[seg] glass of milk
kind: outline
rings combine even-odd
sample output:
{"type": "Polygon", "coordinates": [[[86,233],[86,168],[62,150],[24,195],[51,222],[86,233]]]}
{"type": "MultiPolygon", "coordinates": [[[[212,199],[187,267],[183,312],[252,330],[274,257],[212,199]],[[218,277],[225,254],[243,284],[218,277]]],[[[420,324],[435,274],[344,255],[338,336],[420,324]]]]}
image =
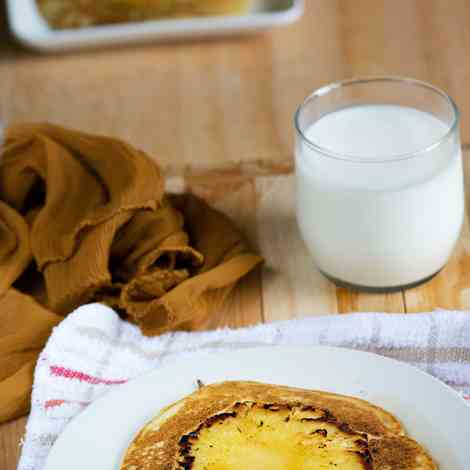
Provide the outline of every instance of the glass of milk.
{"type": "Polygon", "coordinates": [[[321,88],[308,97],[300,107],[295,116],[296,138],[297,219],[302,236],[318,268],[337,284],[365,290],[390,291],[412,286],[427,280],[440,271],[448,260],[459,237],[464,216],[463,172],[459,133],[459,112],[454,102],[446,93],[427,83],[401,77],[372,77],[338,82],[321,88]]]}

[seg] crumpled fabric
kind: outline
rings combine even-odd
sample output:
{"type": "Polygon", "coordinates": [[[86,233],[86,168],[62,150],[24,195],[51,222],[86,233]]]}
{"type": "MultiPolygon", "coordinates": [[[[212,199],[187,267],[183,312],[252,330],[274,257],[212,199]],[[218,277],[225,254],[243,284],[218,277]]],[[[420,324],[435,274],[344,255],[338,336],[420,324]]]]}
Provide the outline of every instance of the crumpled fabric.
{"type": "Polygon", "coordinates": [[[190,329],[193,323],[202,320],[219,307],[239,279],[260,264],[263,259],[250,252],[240,233],[226,217],[192,195],[165,195],[164,179],[158,166],[142,152],[117,139],[81,133],[50,124],[18,124],[7,129],[0,162],[0,423],[28,412],[34,367],[38,356],[54,326],[81,304],[98,301],[113,307],[127,320],[138,325],[144,334],[150,336],[173,330],[190,329]]]}

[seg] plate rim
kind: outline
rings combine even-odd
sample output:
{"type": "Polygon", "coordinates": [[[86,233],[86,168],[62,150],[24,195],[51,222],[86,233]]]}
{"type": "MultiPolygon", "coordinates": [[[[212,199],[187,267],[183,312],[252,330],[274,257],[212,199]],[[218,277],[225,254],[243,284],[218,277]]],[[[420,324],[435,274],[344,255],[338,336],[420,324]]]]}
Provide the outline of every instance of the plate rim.
{"type": "MultiPolygon", "coordinates": [[[[270,345],[261,345],[257,347],[241,347],[231,350],[227,350],[218,353],[224,356],[248,355],[261,350],[269,355],[280,350],[295,355],[305,353],[314,354],[317,349],[325,353],[332,352],[336,354],[351,354],[363,357],[366,356],[375,361],[386,362],[395,367],[401,368],[430,381],[451,399],[460,404],[470,412],[470,408],[461,394],[441,380],[411,364],[372,352],[344,347],[316,345],[308,346],[270,345]]],[[[56,470],[50,463],[57,448],[66,439],[68,433],[73,433],[75,428],[80,426],[82,420],[86,420],[88,416],[93,414],[100,404],[102,400],[106,400],[110,394],[125,394],[127,389],[137,388],[161,373],[165,373],[165,369],[170,369],[185,361],[185,357],[175,357],[162,366],[144,373],[132,379],[127,383],[113,389],[96,399],[84,410],[71,421],[57,439],[51,449],[45,463],[44,470],[56,470]]],[[[197,351],[190,353],[198,356],[197,361],[211,356],[211,352],[205,351],[197,351]]],[[[351,395],[374,404],[375,403],[352,392],[351,395]]],[[[161,406],[167,406],[169,402],[161,406]]],[[[155,413],[159,412],[156,408],[155,413]]]]}

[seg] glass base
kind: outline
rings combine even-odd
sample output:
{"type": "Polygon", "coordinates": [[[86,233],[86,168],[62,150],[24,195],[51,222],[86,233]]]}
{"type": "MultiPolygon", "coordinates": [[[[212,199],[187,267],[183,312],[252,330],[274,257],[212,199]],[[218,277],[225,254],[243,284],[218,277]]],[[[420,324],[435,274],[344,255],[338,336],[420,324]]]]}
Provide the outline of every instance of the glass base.
{"type": "Polygon", "coordinates": [[[430,276],[415,282],[409,284],[396,286],[386,287],[373,287],[361,285],[353,284],[331,276],[326,273],[322,271],[321,272],[324,276],[332,282],[339,287],[346,288],[350,290],[361,292],[372,293],[391,293],[400,291],[416,287],[429,281],[437,275],[444,268],[442,268],[430,276]]]}

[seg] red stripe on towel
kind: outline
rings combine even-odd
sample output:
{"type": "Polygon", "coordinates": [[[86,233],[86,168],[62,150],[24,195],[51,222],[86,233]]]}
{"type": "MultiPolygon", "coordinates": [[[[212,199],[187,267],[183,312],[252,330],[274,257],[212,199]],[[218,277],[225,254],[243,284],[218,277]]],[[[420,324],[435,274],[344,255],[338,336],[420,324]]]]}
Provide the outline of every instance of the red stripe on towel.
{"type": "Polygon", "coordinates": [[[55,399],[57,400],[49,400],[45,402],[44,407],[46,410],[60,406],[65,403],[65,400],[59,400],[55,399]]]}
{"type": "Polygon", "coordinates": [[[103,379],[96,377],[90,375],[79,371],[75,371],[70,369],[58,366],[50,366],[51,375],[77,380],[81,382],[86,382],[93,385],[114,385],[123,384],[128,381],[125,379],[112,380],[108,379],[103,379]]]}
{"type": "Polygon", "coordinates": [[[47,410],[58,407],[64,404],[77,404],[81,406],[86,406],[90,404],[90,402],[88,401],[76,401],[57,399],[53,399],[51,400],[47,400],[44,404],[44,408],[47,410]]]}

